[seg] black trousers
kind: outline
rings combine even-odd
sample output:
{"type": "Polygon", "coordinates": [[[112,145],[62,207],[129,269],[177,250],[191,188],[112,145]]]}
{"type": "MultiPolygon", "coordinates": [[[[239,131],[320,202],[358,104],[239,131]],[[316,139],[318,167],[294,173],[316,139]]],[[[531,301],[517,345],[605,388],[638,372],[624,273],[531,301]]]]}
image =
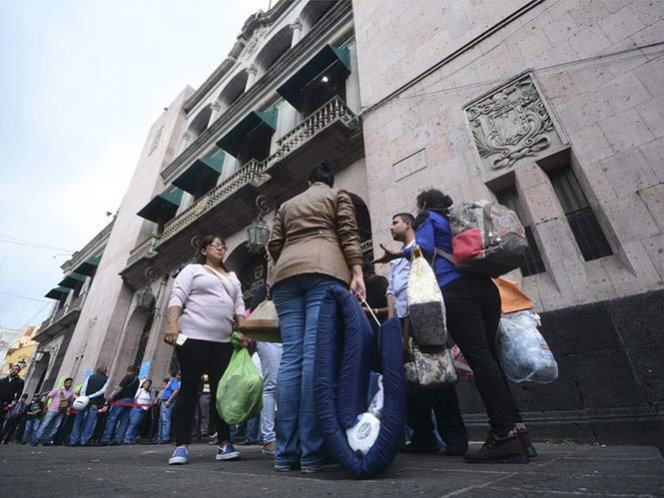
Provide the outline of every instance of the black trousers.
{"type": "Polygon", "coordinates": [[[216,428],[219,443],[230,440],[230,432],[228,424],[219,416],[216,406],[216,394],[219,381],[226,370],[232,356],[233,348],[232,343],[221,343],[193,339],[189,338],[182,346],[176,346],[176,353],[181,372],[181,387],[178,395],[173,417],[177,445],[190,444],[194,415],[197,404],[203,374],[208,374],[211,392],[210,398],[211,410],[210,408],[211,421],[216,428]]]}
{"type": "Polygon", "coordinates": [[[442,288],[447,314],[447,325],[449,333],[467,360],[474,373],[476,385],[487,412],[492,431],[499,436],[505,436],[521,418],[513,398],[504,373],[499,363],[496,341],[496,337],[501,311],[501,304],[498,289],[489,278],[464,275],[442,288]]]}
{"type": "Polygon", "coordinates": [[[411,389],[407,395],[407,424],[413,431],[412,442],[426,446],[434,444],[436,441],[433,434],[434,426],[432,419],[432,409],[435,416],[439,434],[447,446],[466,446],[468,442],[468,435],[460,411],[458,398],[455,385],[433,389],[411,389]]]}

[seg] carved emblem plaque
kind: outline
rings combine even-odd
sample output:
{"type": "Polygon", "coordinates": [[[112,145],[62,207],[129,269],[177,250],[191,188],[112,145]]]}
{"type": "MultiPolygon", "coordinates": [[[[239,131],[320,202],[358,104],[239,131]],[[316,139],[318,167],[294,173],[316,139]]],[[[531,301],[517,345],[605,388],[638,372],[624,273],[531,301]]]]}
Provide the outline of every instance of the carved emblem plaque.
{"type": "Polygon", "coordinates": [[[513,167],[520,159],[535,157],[551,148],[568,143],[531,73],[524,73],[496,89],[492,90],[465,106],[464,110],[477,151],[486,174],[513,167]]]}

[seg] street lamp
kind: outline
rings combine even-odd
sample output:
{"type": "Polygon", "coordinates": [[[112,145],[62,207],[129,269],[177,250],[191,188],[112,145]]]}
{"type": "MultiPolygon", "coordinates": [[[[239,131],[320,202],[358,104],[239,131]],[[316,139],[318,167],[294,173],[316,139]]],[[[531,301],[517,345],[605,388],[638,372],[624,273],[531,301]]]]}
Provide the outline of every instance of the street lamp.
{"type": "Polygon", "coordinates": [[[151,290],[150,286],[148,284],[146,287],[140,290],[136,293],[137,305],[137,309],[141,312],[147,315],[151,314],[154,308],[155,304],[155,297],[151,290]]]}
{"type": "Polygon", "coordinates": [[[257,214],[254,220],[247,228],[247,245],[250,252],[255,253],[261,253],[267,243],[269,236],[269,227],[263,218],[271,209],[270,203],[266,197],[259,195],[256,199],[257,214]]]}

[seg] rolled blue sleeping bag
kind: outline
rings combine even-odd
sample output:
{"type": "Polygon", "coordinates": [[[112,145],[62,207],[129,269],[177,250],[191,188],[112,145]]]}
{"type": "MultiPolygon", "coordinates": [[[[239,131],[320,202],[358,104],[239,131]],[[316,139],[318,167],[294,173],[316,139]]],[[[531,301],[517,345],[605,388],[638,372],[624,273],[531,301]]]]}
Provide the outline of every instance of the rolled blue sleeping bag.
{"type": "Polygon", "coordinates": [[[401,342],[401,327],[398,319],[390,320],[381,326],[380,357],[383,377],[384,404],[378,438],[365,456],[357,455],[349,445],[346,436],[346,429],[352,427],[358,416],[367,410],[367,393],[376,340],[368,320],[356,298],[346,290],[334,288],[327,291],[320,308],[314,369],[314,393],[318,421],[328,449],[335,460],[358,479],[372,476],[386,468],[396,456],[402,443],[405,420],[406,387],[403,366],[403,354],[401,342]]]}

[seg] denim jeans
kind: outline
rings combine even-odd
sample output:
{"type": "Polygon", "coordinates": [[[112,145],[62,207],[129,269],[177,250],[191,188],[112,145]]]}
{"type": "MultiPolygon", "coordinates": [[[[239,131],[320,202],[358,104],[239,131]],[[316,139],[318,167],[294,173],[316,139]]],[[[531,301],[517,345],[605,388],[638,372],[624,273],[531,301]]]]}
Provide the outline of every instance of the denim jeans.
{"type": "Polygon", "coordinates": [[[261,412],[261,429],[263,444],[267,444],[275,441],[276,437],[275,428],[277,375],[282,356],[282,345],[277,343],[257,342],[257,351],[260,358],[263,374],[264,381],[263,392],[263,408],[261,412]]]}
{"type": "MultiPolygon", "coordinates": [[[[110,440],[117,423],[114,441],[119,444],[123,441],[129,421],[129,415],[132,408],[131,406],[112,406],[109,413],[104,430],[101,441],[102,444],[107,444],[110,440]]],[[[134,398],[124,398],[116,400],[117,403],[134,403],[134,398]]]]}
{"type": "Polygon", "coordinates": [[[289,278],[277,284],[273,290],[273,299],[279,316],[283,343],[283,353],[278,375],[277,388],[277,401],[279,413],[277,419],[277,444],[275,460],[276,465],[312,467],[322,463],[326,458],[323,439],[317,423],[313,390],[313,371],[319,310],[321,302],[327,290],[334,287],[346,288],[344,283],[334,278],[319,274],[301,274],[289,278]]]}
{"type": "Polygon", "coordinates": [[[37,416],[33,418],[26,419],[25,429],[22,438],[22,443],[26,443],[32,439],[36,434],[39,428],[40,420],[37,416]]]}
{"type": "Polygon", "coordinates": [[[129,417],[129,425],[124,438],[124,443],[129,444],[133,444],[136,438],[136,434],[145,415],[148,412],[142,408],[138,407],[132,407],[129,417]]]}
{"type": "Polygon", "coordinates": [[[79,445],[88,445],[91,439],[97,418],[98,405],[94,404],[90,404],[85,409],[78,411],[74,423],[70,440],[70,444],[79,445]]]}
{"type": "Polygon", "coordinates": [[[160,415],[159,422],[158,441],[169,441],[170,439],[171,422],[173,410],[174,410],[177,400],[173,399],[170,403],[170,406],[167,406],[165,402],[162,402],[160,406],[160,415]]]}
{"type": "Polygon", "coordinates": [[[41,423],[33,438],[33,443],[46,442],[51,442],[55,436],[64,417],[64,413],[50,411],[46,411],[41,423]]]}

